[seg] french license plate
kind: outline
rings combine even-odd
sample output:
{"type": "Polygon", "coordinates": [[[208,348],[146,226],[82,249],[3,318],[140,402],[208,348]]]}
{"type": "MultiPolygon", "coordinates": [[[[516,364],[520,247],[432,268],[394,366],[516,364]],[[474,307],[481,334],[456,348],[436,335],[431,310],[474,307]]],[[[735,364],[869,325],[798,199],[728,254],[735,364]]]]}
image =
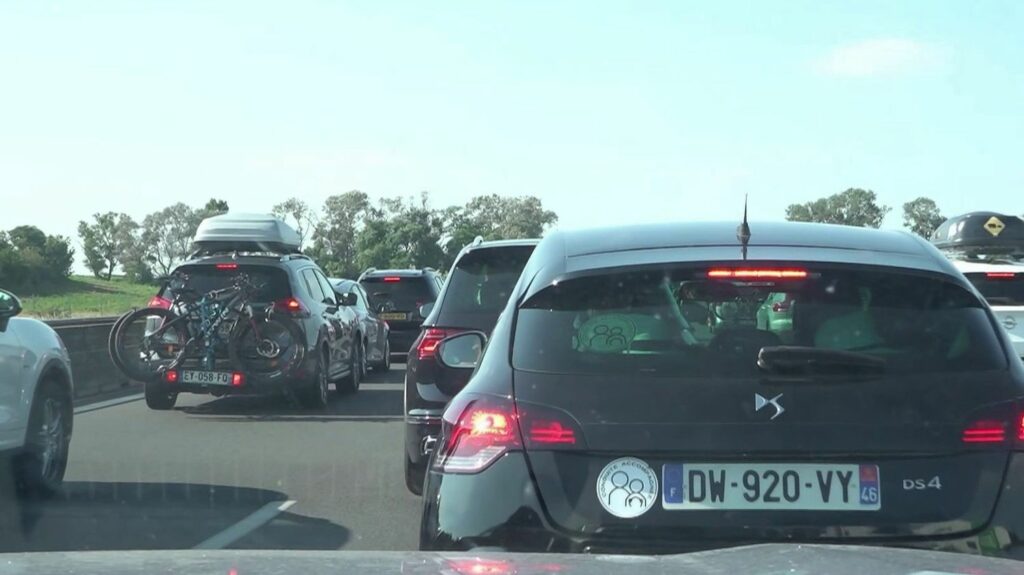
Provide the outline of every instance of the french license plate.
{"type": "Polygon", "coordinates": [[[881,507],[880,478],[878,465],[854,464],[789,464],[783,463],[755,464],[683,463],[663,465],[662,505],[665,510],[816,510],[839,511],[878,511],[881,507]]]}
{"type": "Polygon", "coordinates": [[[212,385],[230,385],[232,373],[226,372],[189,370],[183,370],[181,379],[183,383],[209,384],[212,385]]]}
{"type": "Polygon", "coordinates": [[[407,320],[407,313],[381,313],[380,315],[381,319],[386,320],[407,320]]]}

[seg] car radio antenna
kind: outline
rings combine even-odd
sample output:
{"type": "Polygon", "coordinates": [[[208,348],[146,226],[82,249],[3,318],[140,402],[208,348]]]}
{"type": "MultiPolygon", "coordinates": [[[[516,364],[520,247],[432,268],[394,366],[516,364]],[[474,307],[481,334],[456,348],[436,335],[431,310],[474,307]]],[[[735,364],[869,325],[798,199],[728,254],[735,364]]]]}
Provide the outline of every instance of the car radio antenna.
{"type": "Polygon", "coordinates": [[[743,222],[737,227],[736,234],[737,239],[742,243],[742,250],[743,260],[747,260],[747,249],[751,234],[750,228],[748,223],[747,210],[747,196],[745,193],[744,202],[743,222]]]}

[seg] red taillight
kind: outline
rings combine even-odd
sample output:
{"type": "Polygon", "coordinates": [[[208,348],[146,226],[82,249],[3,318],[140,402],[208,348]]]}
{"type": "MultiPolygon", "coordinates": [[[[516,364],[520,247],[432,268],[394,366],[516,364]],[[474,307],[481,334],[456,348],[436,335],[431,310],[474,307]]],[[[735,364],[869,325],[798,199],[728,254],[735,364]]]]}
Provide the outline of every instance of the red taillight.
{"type": "Polygon", "coordinates": [[[543,420],[541,421],[532,421],[528,427],[528,432],[527,436],[530,443],[534,443],[540,445],[575,445],[577,440],[575,430],[571,427],[565,427],[561,421],[549,421],[543,420]]]}
{"type": "Polygon", "coordinates": [[[804,279],[808,277],[808,273],[805,269],[783,268],[714,268],[707,271],[707,277],[711,279],[804,279]]]}
{"type": "Polygon", "coordinates": [[[1014,279],[1016,275],[1014,272],[989,272],[985,274],[987,279],[1014,279]]]}
{"type": "Polygon", "coordinates": [[[147,306],[153,308],[170,309],[172,302],[169,300],[159,296],[155,296],[150,299],[147,306]]]}
{"type": "Polygon", "coordinates": [[[293,297],[289,297],[278,301],[274,303],[274,310],[276,311],[298,316],[308,314],[308,311],[302,303],[297,299],[293,297]]]}
{"type": "Polygon", "coordinates": [[[1005,425],[1002,421],[994,420],[980,420],[974,422],[963,431],[962,439],[964,443],[1003,443],[1006,439],[1005,425]]]}
{"type": "Polygon", "coordinates": [[[166,383],[176,383],[179,379],[179,375],[178,371],[171,370],[164,372],[163,378],[166,383]]]}
{"type": "Polygon", "coordinates": [[[1017,419],[1017,424],[1016,437],[1019,442],[1024,442],[1024,413],[1021,413],[1017,419]]]}
{"type": "Polygon", "coordinates": [[[385,277],[384,276],[383,281],[387,283],[392,283],[399,282],[401,281],[401,277],[393,276],[388,276],[390,277],[385,277]]]}
{"type": "Polygon", "coordinates": [[[449,559],[448,564],[454,572],[460,575],[505,575],[515,572],[509,562],[502,560],[498,560],[475,558],[467,559],[449,559]]]}
{"type": "Polygon", "coordinates": [[[449,428],[445,444],[435,461],[435,466],[447,473],[475,473],[485,469],[504,454],[521,446],[518,418],[514,403],[510,399],[489,397],[464,401],[452,401],[445,416],[445,421],[454,421],[449,428]]]}
{"type": "Polygon", "coordinates": [[[241,387],[244,383],[244,375],[239,372],[232,372],[231,385],[234,387],[241,387]]]}
{"type": "Polygon", "coordinates": [[[417,344],[417,359],[424,360],[435,357],[438,344],[444,339],[458,332],[454,330],[439,328],[427,328],[420,337],[417,344]]]}
{"type": "Polygon", "coordinates": [[[238,268],[238,263],[221,263],[215,265],[216,269],[221,270],[233,270],[238,268]]]}

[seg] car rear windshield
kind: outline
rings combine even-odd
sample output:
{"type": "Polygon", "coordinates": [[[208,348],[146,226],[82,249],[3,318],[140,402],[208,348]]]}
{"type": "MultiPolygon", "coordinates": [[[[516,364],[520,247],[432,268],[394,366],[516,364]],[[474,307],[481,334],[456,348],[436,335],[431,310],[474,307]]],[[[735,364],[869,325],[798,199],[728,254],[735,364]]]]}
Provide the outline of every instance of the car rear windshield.
{"type": "Polygon", "coordinates": [[[517,369],[557,373],[655,373],[683,376],[755,376],[764,370],[757,365],[761,349],[795,346],[804,351],[824,350],[829,358],[849,359],[851,355],[881,357],[885,373],[927,373],[1005,368],[1005,355],[982,303],[968,290],[942,278],[878,269],[808,267],[785,270],[764,269],[758,278],[756,270],[744,278],[729,274],[736,270],[693,267],[592,276],[563,281],[532,296],[518,312],[512,365],[517,369]]]}
{"type": "Polygon", "coordinates": [[[533,251],[533,246],[508,247],[480,249],[469,252],[459,259],[449,277],[438,321],[442,323],[459,323],[458,316],[479,314],[496,317],[504,307],[522,272],[533,251]]]}
{"type": "MultiPolygon", "coordinates": [[[[228,267],[218,268],[216,264],[183,266],[178,269],[188,275],[189,280],[186,287],[200,294],[232,286],[235,277],[241,273],[246,274],[255,285],[263,284],[253,298],[254,302],[268,303],[291,297],[291,292],[287,274],[283,269],[267,266],[241,264],[234,268],[228,267]]],[[[173,295],[170,288],[165,285],[160,296],[170,299],[173,295]]]]}
{"type": "Polygon", "coordinates": [[[415,277],[397,276],[367,277],[360,282],[367,293],[371,307],[375,310],[386,312],[412,312],[416,310],[422,305],[434,301],[436,296],[429,287],[428,283],[430,279],[424,276],[415,277]]]}
{"type": "Polygon", "coordinates": [[[968,279],[986,299],[991,306],[1024,306],[1024,273],[1004,272],[991,272],[989,273],[971,273],[965,274],[968,279]]]}

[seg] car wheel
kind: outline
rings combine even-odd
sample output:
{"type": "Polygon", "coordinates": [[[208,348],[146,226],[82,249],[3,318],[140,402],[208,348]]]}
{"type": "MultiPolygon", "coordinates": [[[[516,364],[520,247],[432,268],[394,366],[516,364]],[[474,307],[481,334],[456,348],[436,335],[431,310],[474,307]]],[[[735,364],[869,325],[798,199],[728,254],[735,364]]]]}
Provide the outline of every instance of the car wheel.
{"type": "Polygon", "coordinates": [[[33,400],[24,450],[20,455],[18,463],[18,478],[20,487],[27,493],[43,497],[51,496],[57,492],[62,484],[68,461],[73,412],[71,401],[66,391],[56,381],[46,380],[41,383],[33,400]]]}
{"type": "Polygon", "coordinates": [[[356,343],[350,355],[349,373],[336,384],[336,389],[339,394],[351,394],[357,392],[360,386],[362,370],[359,366],[364,365],[365,360],[361,358],[361,343],[356,343]]]}
{"type": "Polygon", "coordinates": [[[386,341],[384,350],[383,359],[379,362],[373,368],[375,372],[385,373],[390,371],[391,367],[390,350],[390,343],[386,341]]]}
{"type": "Polygon", "coordinates": [[[365,342],[361,340],[359,344],[358,365],[360,373],[360,382],[366,378],[369,372],[368,361],[367,362],[365,342]]]}
{"type": "Polygon", "coordinates": [[[418,496],[422,495],[426,472],[425,466],[421,465],[417,466],[412,462],[407,454],[404,457],[404,466],[405,480],[407,488],[411,493],[418,496]]]}
{"type": "Polygon", "coordinates": [[[329,376],[327,366],[326,352],[322,351],[317,355],[314,376],[309,384],[300,391],[300,400],[306,408],[313,409],[325,409],[328,403],[328,398],[329,376]]]}
{"type": "Polygon", "coordinates": [[[153,410],[171,410],[175,405],[178,393],[167,391],[166,388],[159,384],[147,383],[144,390],[145,394],[145,400],[147,407],[153,410]]]}

